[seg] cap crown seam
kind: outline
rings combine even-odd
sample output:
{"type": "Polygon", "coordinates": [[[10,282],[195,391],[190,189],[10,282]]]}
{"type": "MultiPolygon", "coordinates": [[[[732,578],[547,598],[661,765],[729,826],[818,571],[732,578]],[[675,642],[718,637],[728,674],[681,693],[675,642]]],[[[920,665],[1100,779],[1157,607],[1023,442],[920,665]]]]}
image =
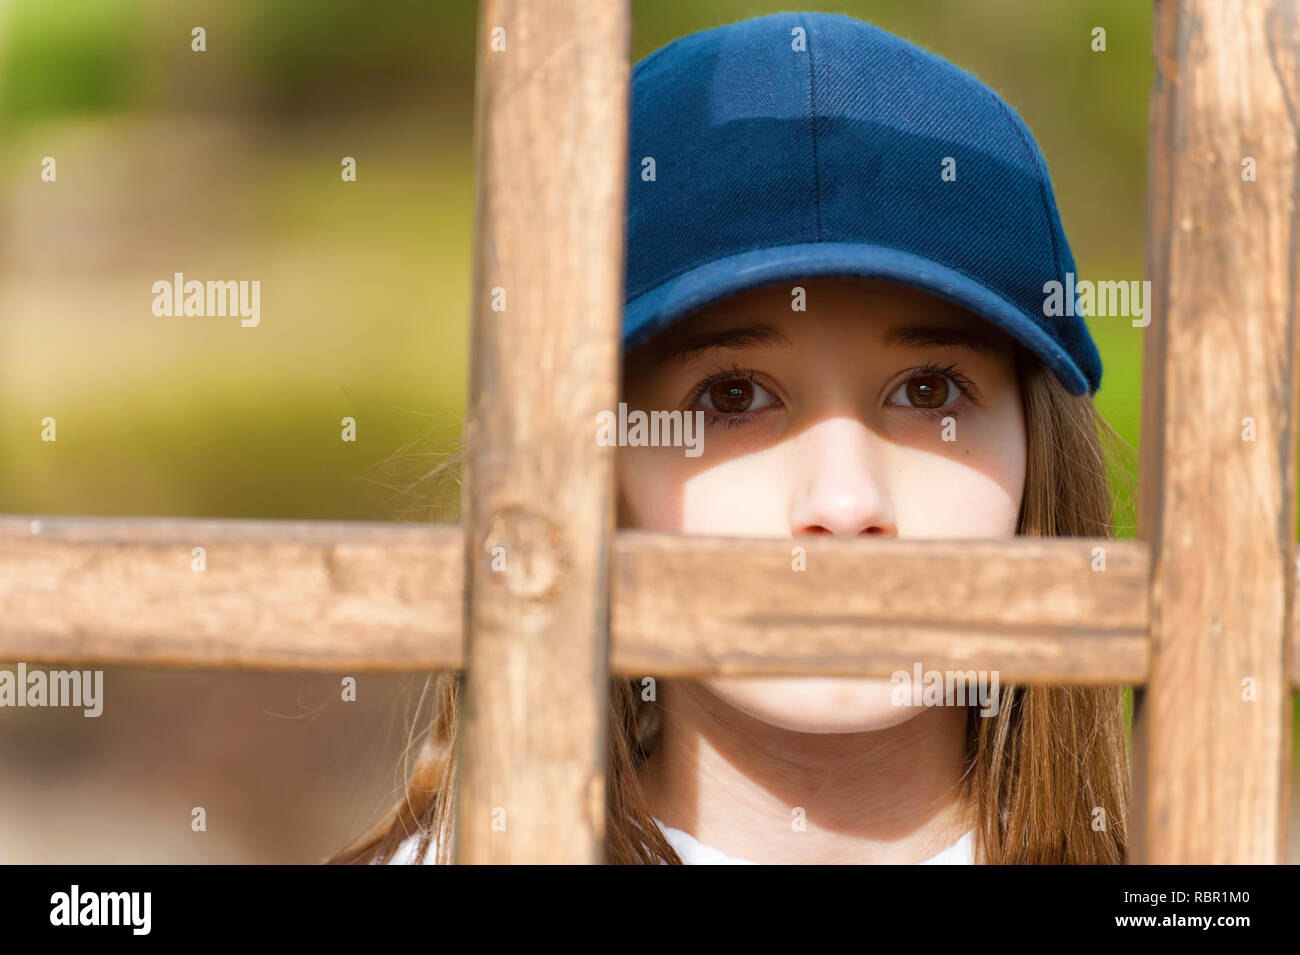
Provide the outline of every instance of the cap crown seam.
{"type": "Polygon", "coordinates": [[[818,157],[817,106],[815,91],[815,66],[813,56],[812,28],[801,14],[800,21],[804,26],[807,42],[807,52],[809,83],[809,99],[812,148],[812,164],[813,168],[816,222],[816,242],[824,241],[822,222],[822,207],[820,181],[820,169],[818,157]]]}

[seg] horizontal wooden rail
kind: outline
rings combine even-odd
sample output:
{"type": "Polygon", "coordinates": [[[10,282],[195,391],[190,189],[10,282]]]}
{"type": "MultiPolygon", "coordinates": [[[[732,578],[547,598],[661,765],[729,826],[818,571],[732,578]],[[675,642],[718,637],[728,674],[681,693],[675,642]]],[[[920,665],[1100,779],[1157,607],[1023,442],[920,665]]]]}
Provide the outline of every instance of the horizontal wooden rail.
{"type": "Polygon", "coordinates": [[[462,631],[463,535],[459,527],[392,523],[17,517],[0,517],[0,659],[194,667],[348,669],[418,669],[460,664],[462,631]],[[205,571],[196,571],[194,549],[202,547],[205,571]]]}
{"type": "Polygon", "coordinates": [[[1141,683],[1146,677],[1149,571],[1145,547],[1135,542],[1020,537],[994,541],[797,539],[773,540],[696,538],[628,531],[619,533],[615,578],[612,665],[616,672],[694,676],[711,673],[887,675],[920,661],[928,669],[997,669],[1004,679],[1075,683],[1141,683]],[[1106,570],[1092,571],[1093,547],[1105,548],[1106,570]],[[806,550],[806,570],[793,571],[796,547],[806,550]]]}
{"type": "MultiPolygon", "coordinates": [[[[617,532],[612,601],[612,670],[626,675],[787,674],[886,675],[919,662],[927,669],[996,668],[1004,681],[1136,684],[1146,679],[1149,569],[1146,547],[1137,541],[1018,537],[995,541],[718,539],[624,530],[617,532]],[[1105,570],[1095,570],[1095,547],[1105,548],[1105,570]],[[804,548],[806,570],[795,570],[796,547],[804,548]]],[[[384,523],[5,517],[0,518],[0,659],[121,665],[332,670],[458,669],[463,665],[463,532],[459,526],[384,523]],[[204,547],[205,571],[194,570],[195,547],[204,547]]]]}

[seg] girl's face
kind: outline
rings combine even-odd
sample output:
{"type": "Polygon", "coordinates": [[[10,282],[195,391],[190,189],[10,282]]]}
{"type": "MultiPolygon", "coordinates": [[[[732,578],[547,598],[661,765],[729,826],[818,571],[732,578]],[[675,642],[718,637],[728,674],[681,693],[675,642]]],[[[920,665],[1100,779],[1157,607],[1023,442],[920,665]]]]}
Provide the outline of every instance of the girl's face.
{"type": "MultiPolygon", "coordinates": [[[[628,356],[623,372],[626,410],[704,412],[701,453],[689,456],[682,447],[619,447],[619,525],[700,535],[796,538],[817,535],[929,538],[994,538],[1016,534],[1025,476],[1025,432],[1013,341],[994,326],[952,304],[905,286],[851,278],[823,277],[751,289],[702,309],[628,356]],[[794,310],[797,287],[806,291],[806,310],[794,310]]],[[[726,677],[700,681],[710,693],[750,716],[789,730],[819,733],[859,732],[888,728],[918,715],[923,708],[892,706],[887,679],[820,677],[726,677]]]]}

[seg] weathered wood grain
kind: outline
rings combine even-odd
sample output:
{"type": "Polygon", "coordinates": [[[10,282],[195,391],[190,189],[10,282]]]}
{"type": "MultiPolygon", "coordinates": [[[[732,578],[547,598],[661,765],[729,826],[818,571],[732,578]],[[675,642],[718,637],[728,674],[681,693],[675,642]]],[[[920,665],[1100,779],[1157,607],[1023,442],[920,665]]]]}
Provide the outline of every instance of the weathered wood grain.
{"type": "Polygon", "coordinates": [[[625,183],[627,164],[630,4],[605,0],[485,0],[480,6],[476,93],[476,225],[465,507],[467,584],[463,734],[458,746],[457,860],[462,863],[590,863],[603,861],[608,710],[609,566],[614,518],[614,450],[595,441],[594,424],[600,411],[616,407],[623,295],[625,183]],[[494,31],[505,40],[504,49],[493,49],[494,31]]]}
{"type": "MultiPolygon", "coordinates": [[[[616,535],[612,589],[612,669],[626,675],[829,673],[884,676],[919,659],[938,670],[970,664],[999,670],[1005,680],[1110,684],[1143,682],[1147,671],[1148,565],[1145,546],[1132,541],[1020,538],[995,541],[722,539],[622,530],[616,535]],[[792,547],[804,547],[807,571],[792,571],[792,547]],[[1092,571],[1095,547],[1106,548],[1106,571],[1092,571]]],[[[169,520],[13,516],[0,518],[0,659],[130,665],[361,670],[462,669],[464,537],[459,526],[337,522],[169,520]],[[191,570],[194,546],[206,548],[206,572],[191,570]]]]}
{"type": "Polygon", "coordinates": [[[426,668],[437,661],[460,662],[462,637],[463,536],[459,527],[349,522],[244,521],[0,516],[0,659],[154,666],[348,670],[426,668]],[[194,570],[197,547],[203,548],[204,571],[194,570]]]}
{"type": "Polygon", "coordinates": [[[1169,864],[1274,863],[1283,861],[1290,748],[1289,648],[1295,573],[1295,363],[1297,126],[1297,5],[1293,1],[1157,0],[1154,38],[1157,83],[1152,104],[1148,267],[1156,298],[1145,350],[1140,537],[1152,543],[1152,675],[1138,702],[1135,725],[1137,792],[1132,861],[1169,864]],[[1245,157],[1255,159],[1257,181],[1242,181],[1245,157]]]}
{"type": "Polygon", "coordinates": [[[800,539],[796,540],[710,539],[624,531],[619,534],[614,597],[614,667],[619,672],[666,675],[819,673],[886,676],[917,661],[935,669],[977,667],[1000,670],[1003,679],[1120,684],[1146,679],[1148,566],[1145,548],[1131,541],[1023,537],[986,541],[800,539]],[[805,549],[802,571],[793,570],[795,546],[805,549]],[[1105,548],[1105,570],[1094,570],[1096,548],[1105,548]]]}

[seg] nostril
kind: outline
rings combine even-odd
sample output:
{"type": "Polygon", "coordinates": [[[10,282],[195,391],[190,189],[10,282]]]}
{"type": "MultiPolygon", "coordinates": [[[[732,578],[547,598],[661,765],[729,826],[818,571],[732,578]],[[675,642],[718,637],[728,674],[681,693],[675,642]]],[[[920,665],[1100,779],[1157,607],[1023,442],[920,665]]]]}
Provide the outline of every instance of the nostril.
{"type": "Polygon", "coordinates": [[[893,532],[889,528],[878,525],[873,525],[860,529],[855,536],[849,527],[838,532],[823,525],[808,525],[797,531],[794,536],[852,536],[885,537],[893,536],[893,532]]]}

